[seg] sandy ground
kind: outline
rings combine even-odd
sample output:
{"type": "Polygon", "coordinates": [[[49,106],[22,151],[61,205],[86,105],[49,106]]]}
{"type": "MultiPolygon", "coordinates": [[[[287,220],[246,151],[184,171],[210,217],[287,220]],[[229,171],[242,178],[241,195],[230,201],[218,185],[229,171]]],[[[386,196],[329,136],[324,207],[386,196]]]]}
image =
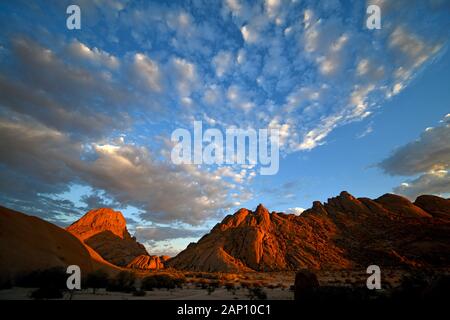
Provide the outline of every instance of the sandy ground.
{"type": "MultiPolygon", "coordinates": [[[[194,300],[250,300],[250,292],[248,287],[259,287],[267,295],[267,299],[274,300],[292,300],[294,295],[291,289],[294,283],[295,272],[268,272],[264,273],[254,272],[236,274],[218,273],[204,273],[171,271],[171,275],[183,276],[186,281],[182,288],[172,289],[156,289],[146,292],[145,296],[135,296],[130,293],[109,292],[104,289],[98,289],[94,295],[92,289],[87,289],[74,292],[71,297],[67,292],[63,299],[84,300],[181,300],[185,299],[194,300]],[[207,288],[213,282],[221,284],[216,288],[210,293],[207,288]],[[235,290],[226,290],[225,285],[231,283],[235,286],[235,290]]],[[[366,270],[344,270],[322,271],[317,272],[318,279],[321,286],[365,286],[367,278],[366,270]]],[[[386,288],[399,286],[402,277],[407,273],[403,270],[389,269],[382,269],[382,287],[386,288]]],[[[36,289],[14,287],[10,289],[0,290],[0,300],[29,299],[30,293],[36,289]]],[[[151,274],[168,273],[168,270],[157,272],[144,272],[138,275],[137,287],[139,287],[140,279],[151,274]]],[[[441,272],[449,274],[449,269],[441,272]]]]}
{"type": "MultiPolygon", "coordinates": [[[[142,297],[136,297],[131,294],[116,292],[108,292],[103,289],[97,290],[95,295],[91,289],[87,290],[82,290],[74,293],[71,298],[69,294],[65,294],[64,300],[72,299],[73,300],[244,300],[249,299],[248,294],[248,290],[244,289],[237,289],[234,295],[230,292],[223,288],[218,288],[209,295],[206,289],[194,288],[185,288],[181,289],[175,289],[171,290],[161,289],[150,291],[146,291],[146,295],[142,297]]],[[[0,291],[0,300],[27,300],[34,289],[26,288],[18,288],[14,288],[0,291]]],[[[265,289],[268,300],[293,300],[293,292],[287,289],[265,289]]]]}

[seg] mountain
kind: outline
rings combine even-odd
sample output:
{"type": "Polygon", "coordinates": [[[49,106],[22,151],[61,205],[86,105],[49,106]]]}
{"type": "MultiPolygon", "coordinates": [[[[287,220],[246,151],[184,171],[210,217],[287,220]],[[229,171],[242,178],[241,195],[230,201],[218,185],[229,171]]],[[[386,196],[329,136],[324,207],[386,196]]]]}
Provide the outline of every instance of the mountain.
{"type": "Polygon", "coordinates": [[[81,242],[76,237],[59,227],[36,217],[23,214],[0,206],[0,280],[4,280],[36,270],[57,267],[62,267],[66,268],[69,265],[79,265],[82,271],[88,273],[98,266],[91,257],[89,252],[81,242]]]}
{"type": "Polygon", "coordinates": [[[126,226],[126,221],[121,212],[107,208],[93,209],[87,213],[82,217],[67,228],[67,230],[81,240],[90,248],[99,254],[102,258],[111,263],[118,266],[126,266],[134,259],[139,256],[148,254],[144,246],[136,241],[129,233],[126,226]]]}
{"type": "Polygon", "coordinates": [[[374,200],[367,198],[356,198],[344,191],[339,196],[329,199],[324,203],[315,200],[312,207],[299,216],[275,212],[270,213],[263,205],[259,205],[255,211],[240,209],[234,214],[226,217],[196,243],[192,243],[174,258],[168,261],[168,266],[180,269],[202,271],[234,272],[255,270],[260,271],[294,270],[301,268],[326,269],[349,268],[373,264],[397,267],[450,266],[450,200],[432,196],[420,196],[415,203],[398,195],[386,194],[374,200]]]}

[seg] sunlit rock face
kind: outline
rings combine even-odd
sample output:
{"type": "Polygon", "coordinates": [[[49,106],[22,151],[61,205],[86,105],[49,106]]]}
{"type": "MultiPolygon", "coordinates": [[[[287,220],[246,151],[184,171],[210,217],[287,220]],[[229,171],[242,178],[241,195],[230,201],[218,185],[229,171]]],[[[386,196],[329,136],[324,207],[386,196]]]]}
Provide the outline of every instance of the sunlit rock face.
{"type": "Polygon", "coordinates": [[[126,266],[134,259],[139,256],[148,254],[144,246],[136,241],[129,233],[126,226],[126,222],[121,212],[106,208],[100,208],[88,212],[81,218],[68,227],[67,230],[76,236],[87,245],[100,254],[102,258],[111,263],[118,266],[126,266]]]}
{"type": "Polygon", "coordinates": [[[449,200],[437,197],[421,196],[414,204],[405,198],[388,193],[377,199],[357,198],[344,191],[339,196],[328,199],[324,204],[316,200],[310,209],[304,211],[300,216],[275,212],[270,213],[264,206],[260,205],[253,211],[244,208],[225,218],[196,243],[192,243],[176,257],[168,261],[168,265],[175,268],[190,270],[235,272],[252,270],[263,271],[296,270],[300,268],[321,269],[349,268],[369,265],[376,262],[383,265],[400,267],[445,266],[450,264],[450,227],[449,200]]]}

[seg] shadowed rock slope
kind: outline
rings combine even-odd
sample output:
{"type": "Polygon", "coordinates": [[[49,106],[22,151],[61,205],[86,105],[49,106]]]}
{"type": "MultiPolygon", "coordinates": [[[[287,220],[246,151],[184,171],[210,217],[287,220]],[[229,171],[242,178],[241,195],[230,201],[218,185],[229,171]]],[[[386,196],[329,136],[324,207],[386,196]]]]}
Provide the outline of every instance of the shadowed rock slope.
{"type": "Polygon", "coordinates": [[[261,204],[253,211],[242,209],[227,217],[196,243],[192,243],[183,251],[174,258],[168,261],[168,265],[175,268],[200,271],[217,271],[234,272],[255,270],[260,271],[294,270],[300,268],[326,269],[349,268],[373,264],[399,267],[450,266],[450,200],[432,196],[420,196],[415,203],[397,195],[387,194],[377,199],[356,198],[344,191],[339,196],[328,199],[326,203],[314,202],[312,208],[305,211],[299,216],[274,212],[270,213],[261,204]]]}
{"type": "Polygon", "coordinates": [[[62,267],[66,268],[69,265],[78,265],[84,272],[89,273],[96,267],[95,262],[91,258],[90,254],[83,244],[76,237],[57,226],[36,217],[28,215],[9,209],[0,206],[0,281],[14,278],[16,276],[23,275],[35,270],[43,270],[55,267],[62,267]]]}

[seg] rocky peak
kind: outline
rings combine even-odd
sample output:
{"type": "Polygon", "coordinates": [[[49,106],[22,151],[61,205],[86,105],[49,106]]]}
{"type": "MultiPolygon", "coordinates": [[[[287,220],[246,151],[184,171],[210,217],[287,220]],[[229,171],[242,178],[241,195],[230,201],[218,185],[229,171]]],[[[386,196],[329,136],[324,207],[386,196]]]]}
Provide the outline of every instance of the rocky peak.
{"type": "Polygon", "coordinates": [[[249,225],[255,226],[253,225],[258,225],[264,228],[266,228],[270,227],[271,221],[270,214],[267,208],[266,208],[261,204],[259,204],[256,209],[253,213],[255,218],[256,218],[256,223],[252,223],[249,225]]]}
{"type": "Polygon", "coordinates": [[[170,267],[187,270],[220,272],[297,270],[301,268],[318,269],[335,269],[369,265],[375,257],[384,265],[448,265],[449,247],[447,240],[450,226],[448,220],[443,218],[433,219],[430,212],[446,218],[450,206],[447,199],[428,197],[418,198],[416,205],[404,198],[396,195],[386,195],[374,200],[367,198],[356,198],[345,191],[323,203],[317,201],[300,216],[276,213],[271,214],[261,204],[253,211],[241,209],[234,214],[228,216],[209,233],[167,262],[170,267]]]}
{"type": "Polygon", "coordinates": [[[234,228],[240,226],[257,226],[267,227],[270,223],[270,214],[267,208],[266,208],[260,203],[255,210],[256,211],[251,211],[245,208],[240,209],[232,215],[228,215],[222,222],[217,225],[218,229],[224,230],[230,228],[234,228]]]}
{"type": "Polygon", "coordinates": [[[346,191],[342,191],[338,197],[338,198],[351,200],[355,200],[356,198],[348,192],[346,191]]]}
{"type": "Polygon", "coordinates": [[[450,219],[450,199],[441,198],[437,196],[431,195],[423,195],[418,197],[414,203],[417,206],[431,214],[434,217],[445,219],[450,219]]]}
{"type": "Polygon", "coordinates": [[[431,214],[425,211],[420,207],[415,205],[410,201],[406,198],[398,195],[388,193],[376,199],[375,201],[380,204],[386,209],[400,216],[407,217],[421,217],[432,218],[431,214]]]}
{"type": "Polygon", "coordinates": [[[369,212],[368,208],[358,199],[346,191],[342,191],[337,197],[329,198],[324,205],[326,211],[333,214],[337,212],[341,212],[349,214],[358,214],[356,215],[364,214],[368,214],[369,212]]]}
{"type": "Polygon", "coordinates": [[[136,241],[129,233],[126,226],[126,221],[121,212],[108,208],[93,209],[87,213],[81,218],[68,227],[67,230],[77,237],[89,247],[98,253],[101,257],[109,262],[119,266],[125,266],[132,261],[135,257],[148,254],[144,246],[136,241]]]}
{"type": "Polygon", "coordinates": [[[257,215],[264,215],[269,214],[269,212],[267,208],[266,208],[261,204],[259,204],[256,209],[254,213],[257,215]]]}
{"type": "Polygon", "coordinates": [[[82,240],[84,240],[104,231],[108,231],[122,239],[130,237],[126,227],[126,221],[121,212],[108,208],[100,208],[91,210],[82,217],[67,228],[67,230],[74,234],[82,240]]]}

